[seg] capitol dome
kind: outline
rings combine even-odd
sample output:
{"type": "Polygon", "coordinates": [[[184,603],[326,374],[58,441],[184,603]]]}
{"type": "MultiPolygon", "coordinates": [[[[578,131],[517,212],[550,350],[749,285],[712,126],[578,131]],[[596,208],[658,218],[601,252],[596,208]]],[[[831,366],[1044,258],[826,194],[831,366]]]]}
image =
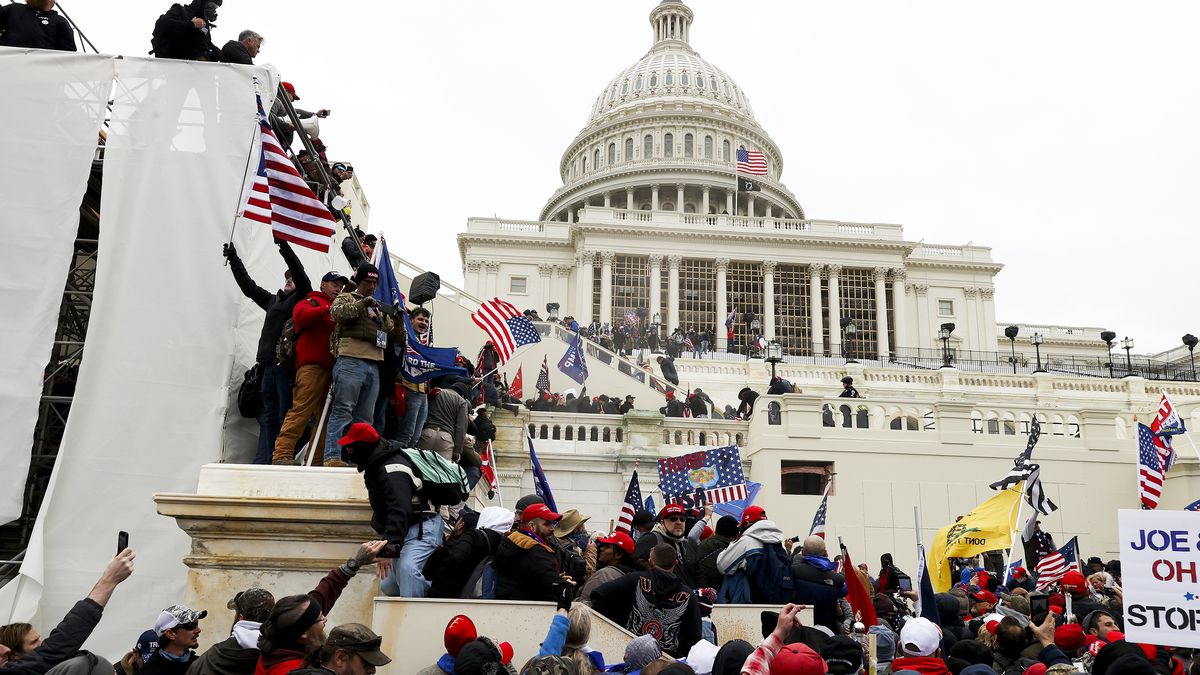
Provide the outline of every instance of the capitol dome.
{"type": "Polygon", "coordinates": [[[795,196],[779,181],[783,163],[781,151],[758,124],[747,96],[729,74],[702,58],[689,44],[693,11],[680,0],[663,0],[649,13],[654,42],[643,57],[611,79],[594,102],[587,123],[561,157],[560,172],[563,184],[543,207],[540,219],[573,222],[579,209],[591,205],[626,209],[804,219],[803,210],[795,196]],[[735,155],[739,149],[762,152],[767,161],[767,176],[753,176],[757,190],[736,197],[735,155]]]}

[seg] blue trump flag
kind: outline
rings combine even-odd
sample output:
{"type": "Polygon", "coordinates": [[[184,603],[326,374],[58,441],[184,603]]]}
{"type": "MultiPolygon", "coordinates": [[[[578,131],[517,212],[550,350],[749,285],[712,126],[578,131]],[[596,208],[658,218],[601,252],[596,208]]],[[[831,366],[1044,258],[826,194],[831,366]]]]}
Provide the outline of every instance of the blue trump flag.
{"type": "Polygon", "coordinates": [[[553,511],[557,512],[556,504],[549,485],[539,461],[536,456],[532,436],[527,436],[527,442],[529,450],[534,478],[534,483],[535,493],[544,501],[545,505],[553,511]]]}
{"type": "Polygon", "coordinates": [[[379,281],[374,294],[375,299],[382,305],[396,308],[403,321],[406,332],[406,352],[400,360],[401,371],[407,380],[414,383],[423,383],[436,377],[451,375],[467,377],[466,369],[456,364],[458,349],[454,347],[434,347],[422,344],[415,332],[406,310],[406,298],[399,289],[398,282],[391,263],[387,248],[386,240],[380,239],[380,250],[379,281]]]}
{"type": "Polygon", "coordinates": [[[714,512],[721,516],[729,515],[740,522],[744,511],[751,505],[762,487],[762,484],[753,482],[746,482],[747,498],[730,501],[713,505],[714,512]]]}
{"type": "Polygon", "coordinates": [[[652,496],[647,496],[645,499],[645,510],[653,514],[657,513],[654,500],[652,496]]]}
{"type": "Polygon", "coordinates": [[[581,385],[585,383],[588,373],[580,336],[577,331],[566,352],[558,364],[559,370],[581,385]]]}

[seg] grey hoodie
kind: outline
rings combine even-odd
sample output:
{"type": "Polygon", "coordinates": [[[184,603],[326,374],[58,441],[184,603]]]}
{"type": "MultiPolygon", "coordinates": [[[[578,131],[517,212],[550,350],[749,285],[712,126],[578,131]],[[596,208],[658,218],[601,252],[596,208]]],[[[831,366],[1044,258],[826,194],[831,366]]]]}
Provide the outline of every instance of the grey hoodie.
{"type": "Polygon", "coordinates": [[[723,575],[729,575],[745,567],[745,562],[742,558],[750,550],[762,548],[767,544],[782,544],[783,536],[781,529],[772,521],[764,519],[753,523],[739,538],[734,541],[723,551],[717,556],[717,568],[723,575]]]}

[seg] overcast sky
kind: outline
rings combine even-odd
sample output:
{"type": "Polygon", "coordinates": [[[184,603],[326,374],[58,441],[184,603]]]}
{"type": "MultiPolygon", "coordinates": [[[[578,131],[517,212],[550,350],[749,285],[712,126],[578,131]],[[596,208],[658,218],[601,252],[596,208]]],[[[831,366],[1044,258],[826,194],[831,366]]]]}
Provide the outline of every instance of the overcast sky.
{"type": "MultiPolygon", "coordinates": [[[[812,218],[902,224],[910,241],[988,245],[1005,268],[996,279],[997,320],[1108,327],[1136,339],[1138,353],[1175,347],[1184,332],[1200,332],[1193,273],[1199,239],[1194,196],[1200,183],[1200,78],[1200,2],[1014,1],[998,2],[864,0],[851,2],[693,0],[692,47],[739,81],[760,122],[785,153],[784,180],[812,218]]],[[[226,0],[216,31],[218,46],[247,27],[267,36],[259,62],[274,63],[297,88],[303,108],[334,110],[321,131],[333,158],[353,160],[372,206],[371,229],[385,231],[393,251],[457,284],[462,276],[455,238],[471,215],[533,219],[561,181],[556,170],[563,151],[585,123],[596,96],[615,74],[644,55],[653,37],[647,18],[656,0],[580,0],[332,3],[309,0],[226,0]]],[[[67,0],[66,9],[103,52],[145,55],[154,20],[170,3],[150,0],[67,0]]]]}

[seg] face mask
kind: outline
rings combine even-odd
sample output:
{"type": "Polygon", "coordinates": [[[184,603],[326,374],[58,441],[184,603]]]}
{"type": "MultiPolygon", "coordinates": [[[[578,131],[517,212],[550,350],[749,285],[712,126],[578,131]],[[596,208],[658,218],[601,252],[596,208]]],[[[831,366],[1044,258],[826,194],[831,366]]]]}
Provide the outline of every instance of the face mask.
{"type": "Polygon", "coordinates": [[[217,12],[219,5],[214,2],[208,2],[205,6],[204,13],[204,17],[207,23],[212,24],[218,20],[217,12]]]}
{"type": "Polygon", "coordinates": [[[574,544],[582,550],[586,548],[589,542],[587,535],[582,533],[574,533],[568,537],[574,544]]]}

